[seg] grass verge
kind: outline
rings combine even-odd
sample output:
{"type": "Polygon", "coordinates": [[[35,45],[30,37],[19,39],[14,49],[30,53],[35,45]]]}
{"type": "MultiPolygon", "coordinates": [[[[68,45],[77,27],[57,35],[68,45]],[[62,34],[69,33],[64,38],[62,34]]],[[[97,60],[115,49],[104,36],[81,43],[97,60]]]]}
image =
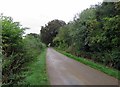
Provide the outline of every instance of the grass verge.
{"type": "Polygon", "coordinates": [[[120,80],[120,71],[119,71],[115,69],[110,68],[104,65],[97,63],[94,62],[81,57],[79,57],[72,55],[71,54],[64,51],[63,51],[56,49],[57,51],[67,56],[68,57],[80,62],[93,68],[105,73],[116,78],[120,80]]]}
{"type": "Polygon", "coordinates": [[[27,72],[26,77],[24,82],[26,83],[24,84],[31,85],[49,85],[49,82],[46,70],[46,49],[44,49],[34,62],[31,64],[30,63],[28,68],[31,70],[27,72]]]}

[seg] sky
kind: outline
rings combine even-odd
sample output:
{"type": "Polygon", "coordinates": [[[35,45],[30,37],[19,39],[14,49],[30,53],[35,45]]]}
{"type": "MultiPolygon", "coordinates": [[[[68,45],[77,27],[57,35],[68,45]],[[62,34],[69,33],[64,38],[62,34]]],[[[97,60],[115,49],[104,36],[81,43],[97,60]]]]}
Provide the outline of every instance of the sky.
{"type": "Polygon", "coordinates": [[[31,28],[25,31],[26,34],[31,33],[35,33],[39,34],[40,32],[41,26],[43,26],[49,22],[50,21],[56,19],[62,20],[66,22],[66,23],[73,20],[73,17],[78,13],[79,13],[87,8],[88,8],[92,5],[98,4],[98,2],[102,2],[104,0],[0,0],[0,13],[3,13],[4,16],[8,16],[12,17],[15,22],[20,22],[20,24],[24,27],[26,27],[31,28]]]}

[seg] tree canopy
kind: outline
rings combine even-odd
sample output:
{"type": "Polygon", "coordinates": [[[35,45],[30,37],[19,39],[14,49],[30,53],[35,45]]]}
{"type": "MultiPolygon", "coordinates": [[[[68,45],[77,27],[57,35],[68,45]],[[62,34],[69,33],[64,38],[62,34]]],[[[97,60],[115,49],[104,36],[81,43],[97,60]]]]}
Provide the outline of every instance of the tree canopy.
{"type": "Polygon", "coordinates": [[[55,38],[58,33],[59,29],[59,28],[65,25],[65,22],[60,20],[59,20],[55,19],[57,20],[53,20],[49,22],[47,22],[49,23],[44,26],[46,27],[42,26],[40,32],[41,32],[40,35],[41,33],[41,37],[42,43],[43,41],[46,45],[51,44],[53,47],[53,42],[54,36],[55,38]]]}

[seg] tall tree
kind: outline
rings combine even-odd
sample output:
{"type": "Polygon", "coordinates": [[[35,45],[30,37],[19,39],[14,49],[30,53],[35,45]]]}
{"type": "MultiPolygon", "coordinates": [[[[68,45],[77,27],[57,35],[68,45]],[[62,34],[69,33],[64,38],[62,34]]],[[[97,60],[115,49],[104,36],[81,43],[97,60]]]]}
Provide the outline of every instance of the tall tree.
{"type": "Polygon", "coordinates": [[[55,19],[57,20],[53,20],[47,23],[49,24],[45,25],[45,26],[46,27],[42,26],[40,31],[41,33],[40,32],[42,41],[42,43],[43,41],[46,45],[51,44],[51,46],[53,46],[53,42],[54,36],[55,38],[58,33],[59,29],[59,28],[65,25],[65,22],[61,20],[59,20],[55,19]]]}

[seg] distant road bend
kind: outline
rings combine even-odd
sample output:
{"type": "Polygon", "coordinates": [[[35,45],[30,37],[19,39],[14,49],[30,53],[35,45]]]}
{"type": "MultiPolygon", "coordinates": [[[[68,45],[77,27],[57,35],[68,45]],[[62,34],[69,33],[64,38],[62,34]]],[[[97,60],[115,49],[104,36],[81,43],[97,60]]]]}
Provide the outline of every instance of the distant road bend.
{"type": "Polygon", "coordinates": [[[47,51],[47,69],[51,85],[118,85],[118,80],[99,71],[89,67],[90,66],[87,66],[81,63],[67,57],[51,48],[48,48],[47,51]]]}

